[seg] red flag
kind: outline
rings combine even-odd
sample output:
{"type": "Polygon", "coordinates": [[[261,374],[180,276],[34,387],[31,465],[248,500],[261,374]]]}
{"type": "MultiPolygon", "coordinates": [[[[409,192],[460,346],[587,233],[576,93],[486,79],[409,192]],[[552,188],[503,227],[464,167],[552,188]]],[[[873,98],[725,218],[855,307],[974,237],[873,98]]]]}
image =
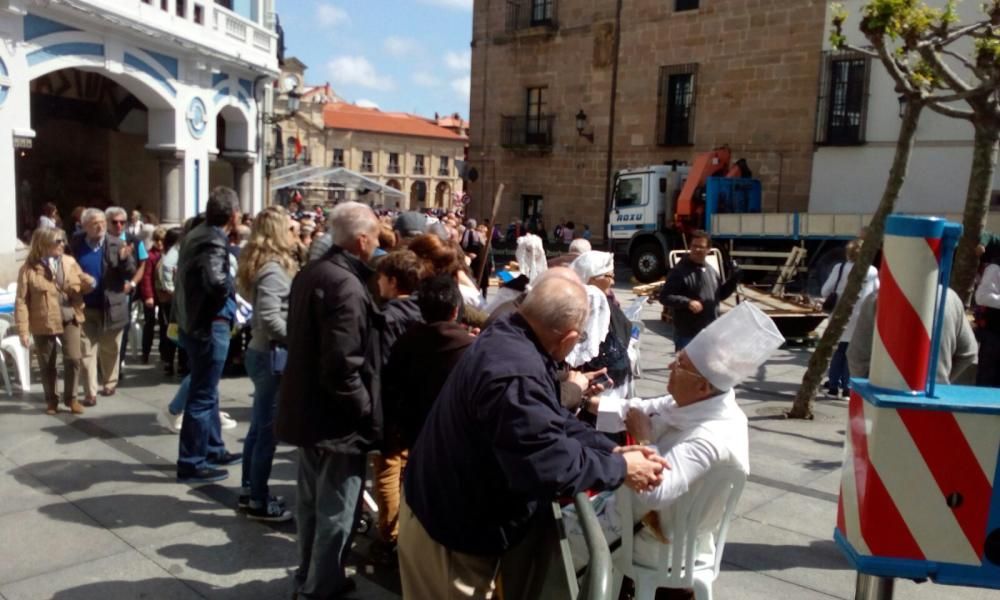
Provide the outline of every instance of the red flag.
{"type": "Polygon", "coordinates": [[[297,135],[295,139],[294,158],[297,160],[303,151],[303,146],[298,136],[297,135]]]}

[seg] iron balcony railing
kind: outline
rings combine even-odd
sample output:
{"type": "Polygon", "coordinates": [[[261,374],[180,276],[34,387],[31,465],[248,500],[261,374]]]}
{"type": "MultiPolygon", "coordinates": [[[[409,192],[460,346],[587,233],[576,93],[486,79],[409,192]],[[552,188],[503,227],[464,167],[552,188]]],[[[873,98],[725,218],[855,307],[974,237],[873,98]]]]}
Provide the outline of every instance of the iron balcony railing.
{"type": "Polygon", "coordinates": [[[506,31],[510,32],[535,27],[544,27],[553,28],[557,27],[556,14],[557,0],[508,0],[506,8],[506,31]]]}
{"type": "Polygon", "coordinates": [[[553,145],[553,138],[555,115],[532,115],[528,116],[501,116],[501,146],[512,147],[533,146],[537,147],[548,148],[553,145]]]}

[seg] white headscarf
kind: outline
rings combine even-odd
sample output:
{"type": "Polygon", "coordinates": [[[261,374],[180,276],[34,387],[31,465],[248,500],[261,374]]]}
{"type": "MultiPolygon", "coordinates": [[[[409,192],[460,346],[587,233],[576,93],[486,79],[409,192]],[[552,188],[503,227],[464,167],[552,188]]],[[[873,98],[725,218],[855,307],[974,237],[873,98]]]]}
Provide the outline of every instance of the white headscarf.
{"type": "Polygon", "coordinates": [[[594,277],[614,272],[614,258],[611,253],[598,251],[589,251],[583,253],[572,262],[571,267],[586,285],[594,277]]]}
{"type": "Polygon", "coordinates": [[[683,350],[701,375],[720,391],[728,391],[755,372],[785,341],[772,319],[750,302],[742,302],[701,331],[683,350]]]}
{"type": "Polygon", "coordinates": [[[517,239],[517,247],[515,251],[515,258],[518,264],[520,273],[525,275],[529,280],[533,281],[547,270],[547,261],[545,252],[541,238],[532,234],[527,234],[517,239]]]}
{"type": "Polygon", "coordinates": [[[611,313],[609,304],[605,293],[595,286],[585,285],[589,306],[589,316],[584,328],[587,337],[585,341],[578,342],[565,360],[572,367],[578,367],[592,360],[598,356],[600,351],[600,345],[607,336],[610,326],[611,313]]]}

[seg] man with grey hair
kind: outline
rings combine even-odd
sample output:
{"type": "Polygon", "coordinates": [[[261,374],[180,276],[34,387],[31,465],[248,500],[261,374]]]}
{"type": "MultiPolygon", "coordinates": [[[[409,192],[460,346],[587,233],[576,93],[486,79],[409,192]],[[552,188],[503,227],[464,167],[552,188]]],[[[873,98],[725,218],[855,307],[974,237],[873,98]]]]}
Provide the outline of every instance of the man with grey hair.
{"type": "MultiPolygon", "coordinates": [[[[400,509],[399,556],[404,598],[490,598],[502,555],[526,539],[539,509],[558,496],[570,496],[585,490],[615,489],[624,483],[637,490],[646,490],[660,483],[665,463],[652,449],[622,448],[580,421],[561,405],[557,366],[580,340],[588,314],[587,294],[578,277],[570,269],[555,268],[540,276],[516,312],[498,320],[483,332],[455,366],[431,410],[411,454],[405,474],[404,499],[400,509]]],[[[584,393],[592,388],[590,378],[577,374],[569,379],[584,393]]],[[[503,579],[506,597],[526,597],[513,587],[513,579],[503,579]]]]}
{"type": "Polygon", "coordinates": [[[134,288],[133,279],[138,271],[134,251],[115,235],[109,235],[105,212],[95,208],[88,208],[81,215],[82,230],[73,236],[70,242],[70,250],[84,271],[96,280],[92,291],[84,296],[85,306],[83,332],[82,362],[85,396],[82,402],[83,406],[95,406],[98,389],[98,363],[103,380],[104,391],[114,390],[118,382],[119,368],[119,352],[122,334],[128,320],[127,296],[134,288]]]}
{"type": "MultiPolygon", "coordinates": [[[[108,225],[108,234],[117,237],[127,245],[137,262],[137,269],[131,280],[126,282],[126,295],[128,320],[124,326],[121,338],[119,358],[120,366],[124,366],[129,338],[128,331],[132,324],[131,314],[132,303],[139,284],[143,278],[148,254],[146,246],[139,236],[131,231],[128,227],[127,211],[123,208],[118,206],[112,206],[105,209],[108,225]]],[[[103,395],[113,395],[116,387],[107,385],[103,391],[103,395]]]]}
{"type": "Polygon", "coordinates": [[[332,245],[323,256],[307,264],[294,279],[289,298],[289,320],[287,333],[288,355],[281,383],[276,425],[278,439],[298,447],[297,517],[300,565],[294,579],[298,598],[336,598],[354,588],[354,582],[345,578],[344,563],[353,535],[356,510],[363,491],[367,453],[381,440],[382,426],[378,369],[382,363],[377,309],[366,285],[374,271],[367,265],[378,245],[379,223],[373,211],[363,203],[347,202],[334,207],[330,219],[332,245]]]}

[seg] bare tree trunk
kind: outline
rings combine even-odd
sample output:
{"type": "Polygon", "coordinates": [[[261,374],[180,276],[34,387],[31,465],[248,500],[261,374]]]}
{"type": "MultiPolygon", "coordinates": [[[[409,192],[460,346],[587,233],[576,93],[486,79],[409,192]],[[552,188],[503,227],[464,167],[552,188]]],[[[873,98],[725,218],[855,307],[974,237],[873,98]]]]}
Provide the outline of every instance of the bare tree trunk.
{"type": "Polygon", "coordinates": [[[838,343],[856,303],[866,274],[882,244],[886,217],[892,212],[905,178],[914,141],[915,133],[920,114],[924,106],[922,102],[912,99],[906,105],[893,162],[880,203],[867,227],[860,255],[848,277],[845,289],[829,319],[826,329],[812,356],[791,410],[786,413],[787,418],[813,419],[812,405],[835,348],[838,343]]]}
{"type": "Polygon", "coordinates": [[[1000,130],[994,125],[975,122],[974,151],[963,218],[963,232],[958,245],[950,285],[964,302],[968,303],[978,268],[979,260],[976,250],[986,225],[993,179],[1000,147],[1000,130]]]}

